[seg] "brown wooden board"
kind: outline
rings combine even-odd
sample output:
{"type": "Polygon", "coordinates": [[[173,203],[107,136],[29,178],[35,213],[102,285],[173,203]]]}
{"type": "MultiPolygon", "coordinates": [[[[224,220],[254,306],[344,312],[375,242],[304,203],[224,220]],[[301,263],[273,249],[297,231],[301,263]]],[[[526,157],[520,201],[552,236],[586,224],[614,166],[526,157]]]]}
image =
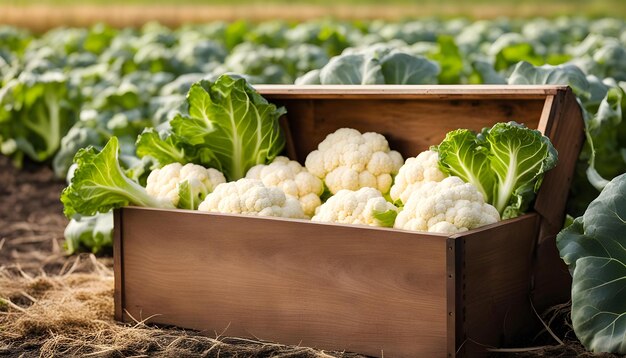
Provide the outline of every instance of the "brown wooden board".
{"type": "Polygon", "coordinates": [[[305,221],[247,217],[187,211],[181,212],[133,208],[121,209],[124,222],[121,232],[124,242],[123,262],[124,306],[130,318],[197,329],[211,335],[254,337],[289,344],[299,344],[325,349],[339,349],[394,357],[441,356],[446,354],[446,237],[441,235],[419,234],[397,230],[322,224],[305,221]]]}
{"type": "Polygon", "coordinates": [[[581,110],[572,91],[568,89],[553,98],[549,97],[544,112],[539,129],[549,136],[553,144],[559,153],[559,164],[545,176],[533,209],[541,215],[541,226],[534,257],[535,262],[533,266],[532,291],[533,303],[540,312],[556,304],[568,301],[570,297],[571,276],[564,262],[560,259],[558,250],[556,246],[556,236],[562,227],[565,215],[565,208],[570,186],[573,179],[575,166],[584,141],[584,124],[581,110]]]}
{"type": "Polygon", "coordinates": [[[509,220],[505,225],[494,224],[452,237],[457,241],[458,269],[458,287],[460,299],[457,299],[458,325],[457,350],[464,355],[481,352],[490,347],[504,347],[520,343],[520,337],[536,331],[541,324],[533,313],[530,304],[530,277],[532,270],[534,242],[538,232],[538,215],[528,214],[521,217],[509,220]]]}
{"type": "Polygon", "coordinates": [[[301,163],[326,135],[343,126],[382,133],[407,158],[439,142],[449,130],[460,128],[478,129],[511,119],[548,134],[559,152],[559,165],[546,175],[534,207],[536,212],[458,235],[448,236],[376,228],[170,210],[127,208],[115,212],[116,317],[121,320],[140,319],[198,329],[209,335],[223,334],[256,337],[279,342],[397,357],[472,355],[480,345],[502,346],[514,341],[516,336],[533,325],[529,297],[542,298],[567,297],[569,287],[548,271],[562,269],[562,264],[554,250],[554,236],[562,224],[565,202],[582,140],[582,120],[574,96],[565,86],[256,86],[268,100],[288,109],[281,126],[288,132],[287,152],[301,163]]]}

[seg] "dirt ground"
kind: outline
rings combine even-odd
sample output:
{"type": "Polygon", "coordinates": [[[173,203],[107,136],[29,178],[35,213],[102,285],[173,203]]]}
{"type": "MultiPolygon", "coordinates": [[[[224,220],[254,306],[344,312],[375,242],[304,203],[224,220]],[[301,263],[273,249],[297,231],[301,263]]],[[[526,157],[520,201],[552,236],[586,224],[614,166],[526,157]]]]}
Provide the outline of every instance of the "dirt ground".
{"type": "MultiPolygon", "coordinates": [[[[225,337],[206,337],[196,332],[170,328],[148,326],[140,322],[124,325],[116,323],[113,319],[113,286],[112,259],[85,254],[70,256],[64,254],[62,243],[63,233],[67,220],[63,215],[59,195],[65,184],[55,179],[50,168],[26,164],[22,170],[16,170],[7,158],[0,157],[0,357],[90,356],[97,357],[144,357],[148,356],[167,357],[363,357],[352,353],[321,351],[306,347],[286,346],[241,338],[225,337]]],[[[555,334],[567,340],[564,344],[537,349],[493,352],[499,356],[548,357],[597,357],[586,352],[576,340],[567,323],[568,307],[561,307],[558,314],[547,314],[546,321],[553,317],[552,325],[555,334]]],[[[544,332],[538,342],[551,345],[554,341],[544,332]]]]}

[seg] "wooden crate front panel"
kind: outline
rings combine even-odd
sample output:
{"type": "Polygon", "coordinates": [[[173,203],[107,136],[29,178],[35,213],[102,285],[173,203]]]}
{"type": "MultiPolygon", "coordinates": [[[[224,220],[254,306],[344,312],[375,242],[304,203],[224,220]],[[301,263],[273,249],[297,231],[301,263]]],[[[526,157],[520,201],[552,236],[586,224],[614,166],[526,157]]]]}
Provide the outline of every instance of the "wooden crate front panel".
{"type": "Polygon", "coordinates": [[[200,330],[209,335],[254,337],[287,344],[299,344],[325,349],[338,349],[394,357],[437,357],[446,355],[447,310],[446,305],[446,237],[380,229],[320,224],[307,222],[136,208],[124,208],[118,218],[122,258],[118,304],[136,319],[150,318],[150,322],[176,325],[200,330]]]}
{"type": "Polygon", "coordinates": [[[498,122],[516,121],[525,124],[531,128],[537,128],[546,98],[524,99],[406,99],[374,99],[366,97],[362,99],[289,99],[271,98],[272,101],[287,108],[287,116],[296,153],[297,159],[303,162],[309,152],[316,149],[318,144],[329,134],[342,127],[355,128],[362,132],[371,131],[381,133],[388,139],[391,148],[402,153],[404,157],[415,156],[432,145],[440,144],[447,132],[460,128],[465,128],[479,131],[498,122]]]}

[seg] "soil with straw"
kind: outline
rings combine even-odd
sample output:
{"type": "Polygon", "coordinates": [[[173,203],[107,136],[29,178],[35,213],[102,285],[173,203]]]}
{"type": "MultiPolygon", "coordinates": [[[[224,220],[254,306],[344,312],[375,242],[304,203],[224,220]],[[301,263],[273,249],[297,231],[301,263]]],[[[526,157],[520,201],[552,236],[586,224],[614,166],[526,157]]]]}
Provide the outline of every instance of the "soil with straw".
{"type": "MultiPolygon", "coordinates": [[[[49,168],[27,164],[20,170],[15,169],[7,158],[0,157],[0,356],[13,357],[47,357],[51,356],[112,357],[144,356],[167,357],[364,357],[353,353],[320,351],[312,348],[282,345],[243,338],[202,335],[198,332],[166,327],[157,327],[139,322],[132,324],[120,324],[113,320],[113,282],[112,259],[108,257],[98,257],[88,254],[65,256],[62,245],[63,231],[67,221],[62,214],[59,194],[65,184],[55,179],[49,168]]],[[[548,313],[545,320],[554,329],[552,333],[558,337],[564,337],[565,343],[536,349],[493,353],[500,355],[567,357],[589,356],[575,339],[567,320],[569,307],[565,305],[548,313]]],[[[537,342],[555,342],[547,333],[539,333],[537,342]]]]}

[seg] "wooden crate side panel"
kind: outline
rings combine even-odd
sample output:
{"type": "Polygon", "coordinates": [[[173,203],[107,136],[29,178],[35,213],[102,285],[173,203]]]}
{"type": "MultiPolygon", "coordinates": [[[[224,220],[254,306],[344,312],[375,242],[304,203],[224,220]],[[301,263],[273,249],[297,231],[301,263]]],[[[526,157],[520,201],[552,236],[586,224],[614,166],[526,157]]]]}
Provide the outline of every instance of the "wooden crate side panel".
{"type": "Polygon", "coordinates": [[[447,132],[461,127],[479,131],[483,128],[499,122],[515,121],[523,123],[532,128],[537,128],[544,104],[546,98],[534,99],[422,99],[372,99],[367,97],[362,99],[289,99],[271,98],[272,101],[287,108],[287,115],[298,159],[303,162],[309,152],[316,149],[318,144],[329,134],[342,127],[356,128],[362,132],[371,131],[383,134],[388,139],[391,148],[402,153],[404,157],[415,156],[432,145],[440,144],[447,132]]]}
{"type": "Polygon", "coordinates": [[[255,337],[288,344],[299,344],[325,349],[344,349],[377,356],[406,357],[426,356],[437,357],[446,356],[446,237],[333,225],[321,225],[308,222],[273,220],[188,212],[177,212],[128,208],[123,210],[124,308],[136,319],[150,318],[150,322],[175,325],[201,330],[211,336],[217,335],[255,337]]]}
{"type": "Polygon", "coordinates": [[[123,311],[124,303],[123,299],[124,289],[123,278],[124,280],[123,267],[122,240],[122,229],[121,210],[117,209],[114,212],[113,247],[114,271],[114,318],[119,321],[123,320],[123,311]]]}
{"type": "Polygon", "coordinates": [[[566,204],[580,151],[584,142],[584,124],[580,107],[572,91],[568,89],[560,92],[554,99],[549,115],[551,119],[545,131],[560,155],[558,166],[547,173],[538,194],[534,208],[542,217],[541,227],[535,252],[535,262],[533,270],[533,302],[538,311],[542,311],[556,304],[567,302],[570,296],[571,282],[571,277],[566,266],[560,258],[556,245],[556,236],[563,226],[566,204]]]}
{"type": "Polygon", "coordinates": [[[494,347],[501,347],[514,342],[536,326],[537,321],[530,308],[530,283],[533,249],[538,230],[539,218],[536,214],[529,214],[513,219],[499,225],[487,227],[454,238],[457,242],[457,255],[461,256],[460,261],[460,276],[457,282],[457,296],[462,300],[458,304],[456,322],[461,329],[456,330],[456,342],[461,355],[473,355],[489,346],[494,347]]]}

